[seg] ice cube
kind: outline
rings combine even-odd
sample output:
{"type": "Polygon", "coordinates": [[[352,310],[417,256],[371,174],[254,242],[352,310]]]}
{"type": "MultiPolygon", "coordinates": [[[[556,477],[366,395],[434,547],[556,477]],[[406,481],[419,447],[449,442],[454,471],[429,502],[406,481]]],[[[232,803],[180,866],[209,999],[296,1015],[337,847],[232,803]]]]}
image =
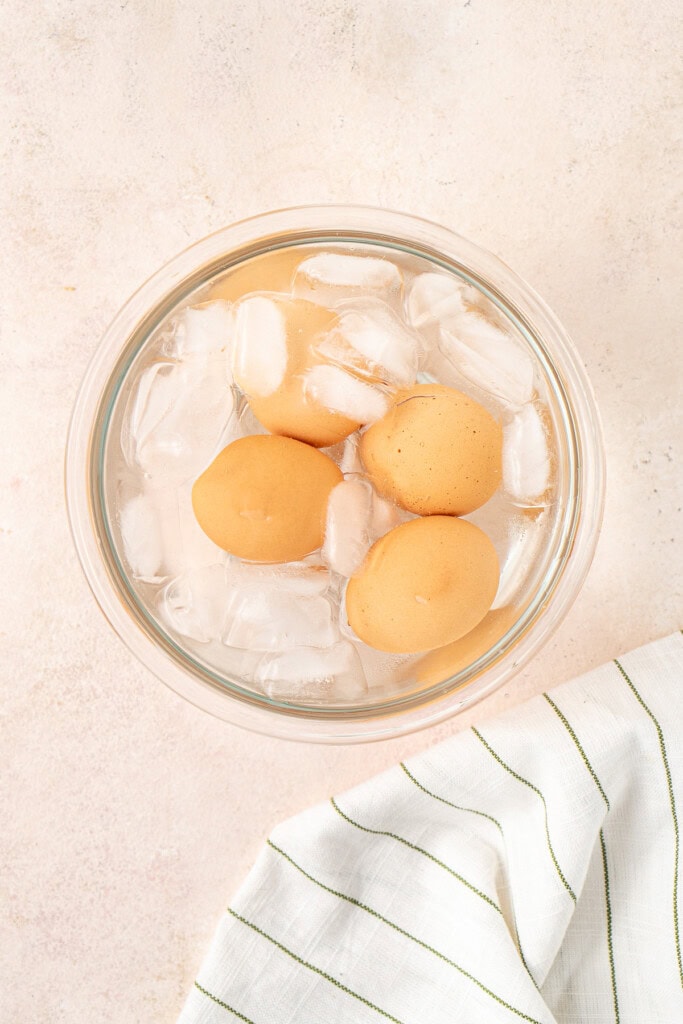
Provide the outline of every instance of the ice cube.
{"type": "Polygon", "coordinates": [[[281,590],[292,596],[317,596],[325,594],[330,585],[330,574],[322,565],[311,564],[305,561],[293,562],[270,566],[243,562],[234,558],[229,561],[228,571],[231,579],[238,585],[268,590],[281,590]]]}
{"type": "MultiPolygon", "coordinates": [[[[183,557],[179,518],[178,489],[174,487],[156,488],[149,484],[143,490],[122,507],[119,519],[124,555],[135,578],[149,583],[156,583],[189,567],[183,557]]],[[[210,557],[207,562],[217,560],[210,557]]]]}
{"type": "Polygon", "coordinates": [[[516,340],[479,314],[471,312],[460,317],[448,328],[441,328],[439,347],[465,378],[473,382],[482,389],[515,406],[521,405],[532,400],[534,389],[534,367],[530,356],[516,340]]]}
{"type": "Polygon", "coordinates": [[[228,607],[222,639],[226,646],[265,651],[287,649],[297,646],[324,647],[331,645],[338,639],[338,629],[329,600],[322,595],[329,585],[329,573],[301,563],[284,566],[265,567],[246,564],[234,559],[228,564],[228,607]]]}
{"type": "Polygon", "coordinates": [[[389,399],[386,393],[376,386],[363,382],[336,366],[319,364],[307,371],[304,378],[304,388],[305,394],[329,410],[339,413],[359,423],[368,424],[381,418],[389,408],[389,399]]]}
{"type": "Polygon", "coordinates": [[[501,571],[506,562],[512,541],[513,534],[509,525],[512,519],[520,516],[519,510],[512,505],[508,496],[499,488],[485,504],[473,512],[461,517],[477,526],[489,537],[495,548],[501,571]]]}
{"type": "Polygon", "coordinates": [[[477,302],[479,294],[474,287],[451,275],[428,272],[416,276],[411,284],[406,303],[408,320],[413,327],[421,329],[448,322],[464,313],[477,302]]]}
{"type": "Polygon", "coordinates": [[[336,253],[321,253],[305,260],[300,264],[294,276],[292,288],[294,296],[325,306],[331,306],[357,295],[374,295],[396,305],[401,301],[403,278],[398,266],[385,259],[336,253]]]}
{"type": "Polygon", "coordinates": [[[231,435],[226,444],[239,437],[249,436],[255,434],[263,434],[268,433],[254,414],[248,399],[242,394],[237,400],[234,413],[234,423],[231,424],[231,435]]]}
{"type": "Polygon", "coordinates": [[[506,556],[501,562],[501,569],[498,589],[492,607],[492,611],[510,605],[527,582],[530,571],[536,565],[538,556],[545,540],[545,518],[549,512],[544,511],[536,519],[523,515],[509,516],[507,524],[508,540],[506,556]]]}
{"type": "Polygon", "coordinates": [[[206,535],[197,522],[192,505],[192,481],[181,486],[177,491],[177,501],[178,529],[183,570],[218,563],[225,563],[227,557],[226,552],[220,548],[206,535]]]}
{"type": "Polygon", "coordinates": [[[334,643],[338,636],[330,604],[324,597],[293,596],[286,591],[263,591],[253,588],[234,588],[230,591],[227,622],[222,634],[222,640],[228,646],[254,650],[269,651],[285,650],[299,646],[326,647],[334,643]]]}
{"type": "Polygon", "coordinates": [[[287,327],[284,315],[276,302],[266,296],[256,295],[244,299],[235,306],[235,314],[232,369],[235,380],[246,395],[264,397],[276,391],[282,382],[287,368],[287,327]]]}
{"type": "Polygon", "coordinates": [[[126,411],[126,421],[122,435],[122,447],[129,463],[139,466],[150,477],[167,483],[184,481],[202,471],[215,453],[217,445],[229,422],[233,407],[234,399],[226,374],[212,372],[191,362],[179,364],[161,361],[144,370],[126,411]]]}
{"type": "Polygon", "coordinates": [[[410,669],[417,661],[420,655],[408,654],[392,654],[374,649],[362,643],[358,643],[357,649],[369,690],[385,697],[389,694],[396,697],[399,691],[405,688],[410,675],[410,669]]]}
{"type": "Polygon", "coordinates": [[[460,390],[467,386],[468,382],[450,357],[448,350],[444,351],[436,344],[428,350],[421,361],[421,367],[416,380],[422,384],[437,383],[460,390]]]}
{"type": "Polygon", "coordinates": [[[174,384],[174,375],[179,368],[176,362],[158,361],[143,370],[137,382],[137,386],[128,398],[122,427],[121,444],[126,461],[135,468],[137,450],[147,437],[152,434],[170,411],[178,392],[174,384]]]}
{"type": "Polygon", "coordinates": [[[129,500],[120,510],[119,523],[124,555],[132,574],[139,579],[150,581],[157,579],[161,574],[164,553],[163,542],[155,509],[148,496],[143,494],[138,494],[129,500]]]}
{"type": "Polygon", "coordinates": [[[271,699],[303,701],[314,703],[333,703],[348,704],[362,701],[367,692],[367,685],[358,653],[353,645],[346,641],[341,641],[325,649],[301,647],[287,651],[269,654],[262,659],[256,670],[255,681],[271,699]]]}
{"type": "Polygon", "coordinates": [[[236,440],[254,434],[263,434],[268,433],[254,415],[245,396],[240,396],[237,400],[238,402],[227,421],[214,449],[204,464],[198,466],[191,482],[199,475],[220,451],[236,440]]]}
{"type": "Polygon", "coordinates": [[[175,487],[158,487],[148,484],[145,490],[134,497],[123,506],[119,517],[121,536],[125,558],[134,576],[145,581],[155,581],[194,568],[226,561],[227,555],[206,536],[197,523],[191,504],[191,484],[175,487]]]}
{"type": "Polygon", "coordinates": [[[343,449],[339,463],[339,467],[344,475],[350,474],[363,473],[363,468],[359,451],[359,434],[356,431],[343,442],[343,449]]]}
{"type": "Polygon", "coordinates": [[[187,308],[178,323],[175,331],[173,355],[179,360],[199,356],[211,356],[226,353],[230,345],[232,330],[232,314],[230,304],[225,301],[214,301],[187,308]]]}
{"type": "Polygon", "coordinates": [[[444,385],[465,393],[489,411],[499,421],[502,413],[507,410],[508,404],[496,396],[482,389],[464,376],[446,352],[443,351],[435,344],[425,356],[422,362],[422,368],[418,375],[417,382],[427,384],[435,383],[444,385]]]}
{"type": "Polygon", "coordinates": [[[533,403],[524,406],[504,428],[503,435],[503,480],[504,488],[514,501],[523,506],[530,507],[545,505],[550,483],[550,474],[551,466],[547,433],[538,408],[533,403]]]}
{"type": "Polygon", "coordinates": [[[224,565],[209,565],[182,573],[169,582],[159,596],[158,610],[162,621],[174,632],[200,643],[208,643],[220,636],[226,614],[229,595],[224,565]]]}
{"type": "Polygon", "coordinates": [[[370,484],[364,479],[358,477],[346,479],[335,486],[330,494],[328,502],[325,535],[322,551],[323,558],[330,569],[346,577],[352,576],[361,564],[371,543],[370,527],[373,508],[373,493],[370,484]]]}
{"type": "Polygon", "coordinates": [[[340,599],[338,611],[338,624],[341,637],[355,643],[361,642],[349,624],[346,608],[346,593],[348,586],[348,580],[344,579],[340,589],[340,599]]]}
{"type": "Polygon", "coordinates": [[[370,523],[370,535],[373,543],[395,527],[415,517],[412,513],[408,512],[381,496],[373,488],[372,505],[372,511],[370,523]]]}
{"type": "Polygon", "coordinates": [[[336,323],[317,343],[316,350],[328,360],[355,374],[377,382],[403,387],[415,384],[421,340],[417,334],[409,329],[385,303],[374,300],[365,300],[350,304],[346,303],[340,307],[340,314],[336,323]]]}
{"type": "Polygon", "coordinates": [[[205,664],[213,671],[222,675],[231,681],[251,689],[255,672],[258,665],[263,656],[263,652],[257,652],[227,647],[218,640],[214,640],[211,644],[198,645],[195,655],[197,659],[205,664]]]}
{"type": "Polygon", "coordinates": [[[320,451],[326,455],[339,466],[345,449],[345,441],[340,441],[333,445],[331,445],[321,448],[320,451]]]}
{"type": "Polygon", "coordinates": [[[511,603],[518,593],[523,592],[528,583],[529,574],[536,571],[539,552],[546,540],[547,511],[532,515],[520,510],[503,490],[499,489],[486,504],[463,518],[475,524],[487,535],[494,545],[498,557],[500,574],[499,585],[492,609],[498,609],[511,603]]]}

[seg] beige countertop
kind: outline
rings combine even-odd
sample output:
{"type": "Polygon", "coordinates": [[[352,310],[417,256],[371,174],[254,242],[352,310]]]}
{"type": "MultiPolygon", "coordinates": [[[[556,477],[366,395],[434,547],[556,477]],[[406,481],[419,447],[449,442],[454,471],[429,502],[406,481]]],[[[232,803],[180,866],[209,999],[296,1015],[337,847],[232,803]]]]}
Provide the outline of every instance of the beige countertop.
{"type": "Polygon", "coordinates": [[[2,170],[0,480],[2,829],[0,833],[0,1021],[4,1022],[173,1022],[224,907],[275,822],[470,724],[681,625],[681,384],[676,199],[676,4],[618,4],[428,0],[266,0],[152,0],[99,5],[85,0],[10,0],[1,13],[3,142],[2,170]],[[378,204],[433,218],[499,254],[542,294],[572,334],[594,384],[604,423],[608,468],[606,516],[594,566],[569,616],[535,661],[504,689],[466,716],[412,737],[368,747],[307,747],[250,735],[199,712],[166,689],[133,659],[95,607],[72,548],[63,502],[62,460],[69,413],[83,372],[109,319],[140,282],[184,246],[226,223],[271,207],[330,201],[378,204]]]}

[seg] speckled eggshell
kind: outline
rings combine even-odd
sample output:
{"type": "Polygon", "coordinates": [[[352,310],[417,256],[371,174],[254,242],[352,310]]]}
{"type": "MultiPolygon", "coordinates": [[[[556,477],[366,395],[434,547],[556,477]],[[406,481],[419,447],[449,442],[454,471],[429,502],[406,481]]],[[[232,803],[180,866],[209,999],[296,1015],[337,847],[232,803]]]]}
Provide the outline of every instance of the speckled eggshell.
{"type": "Polygon", "coordinates": [[[361,640],[377,650],[396,653],[413,653],[431,650],[454,642],[474,628],[489,611],[498,587],[499,565],[493,544],[484,532],[469,522],[448,516],[430,516],[405,523],[392,530],[373,545],[358,573],[349,582],[346,593],[346,609],[350,626],[361,640]]]}
{"type": "Polygon", "coordinates": [[[502,428],[486,409],[465,394],[443,385],[416,385],[400,392],[388,413],[363,434],[360,446],[361,458],[376,488],[383,494],[410,511],[422,515],[464,515],[483,505],[499,487],[502,473],[502,428]]]}
{"type": "Polygon", "coordinates": [[[196,481],[192,490],[192,503],[195,516],[201,528],[216,545],[238,557],[257,562],[284,562],[299,560],[322,545],[329,493],[342,479],[341,471],[327,455],[297,440],[273,435],[255,435],[236,440],[226,447],[196,481]]]}

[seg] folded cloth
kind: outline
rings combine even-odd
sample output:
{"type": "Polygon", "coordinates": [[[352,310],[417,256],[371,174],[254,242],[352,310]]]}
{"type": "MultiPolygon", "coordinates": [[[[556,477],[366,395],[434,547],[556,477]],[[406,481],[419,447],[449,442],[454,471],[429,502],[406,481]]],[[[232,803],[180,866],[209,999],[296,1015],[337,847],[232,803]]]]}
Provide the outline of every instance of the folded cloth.
{"type": "Polygon", "coordinates": [[[683,814],[683,636],[677,634],[646,646],[460,735],[277,827],[223,919],[180,1018],[180,1024],[327,1024],[392,1021],[396,1024],[630,1023],[649,1024],[683,1022],[679,814],[683,814]]]}

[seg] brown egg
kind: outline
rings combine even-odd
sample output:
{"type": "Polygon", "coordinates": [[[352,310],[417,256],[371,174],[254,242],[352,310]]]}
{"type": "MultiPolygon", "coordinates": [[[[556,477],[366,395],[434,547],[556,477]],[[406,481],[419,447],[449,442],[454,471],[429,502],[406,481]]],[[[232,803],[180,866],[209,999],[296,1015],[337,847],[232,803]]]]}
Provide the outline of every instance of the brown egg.
{"type": "Polygon", "coordinates": [[[373,545],[358,573],[349,582],[346,594],[346,606],[349,624],[362,641],[379,650],[397,653],[414,653],[440,647],[454,642],[474,628],[489,611],[497,590],[499,577],[498,559],[492,543],[483,531],[467,521],[447,516],[431,516],[412,520],[393,529],[373,545]]]}
{"type": "Polygon", "coordinates": [[[387,414],[364,433],[360,446],[361,458],[376,488],[383,494],[410,511],[423,515],[441,514],[464,515],[483,505],[495,492],[500,483],[502,471],[502,430],[500,424],[477,402],[457,390],[438,384],[416,385],[399,393],[387,414]]]}
{"type": "Polygon", "coordinates": [[[338,319],[332,311],[308,301],[274,293],[262,293],[248,296],[236,304],[235,351],[233,369],[236,382],[248,397],[254,414],[269,431],[303,441],[320,448],[335,444],[357,429],[359,423],[325,407],[306,388],[305,373],[324,360],[314,352],[313,342],[338,319]]]}
{"type": "Polygon", "coordinates": [[[197,480],[192,488],[192,503],[195,516],[200,526],[215,544],[238,557],[257,562],[283,562],[299,560],[322,545],[328,498],[333,487],[342,480],[341,472],[332,460],[312,447],[290,438],[268,435],[255,435],[236,440],[225,448],[197,480]]]}
{"type": "Polygon", "coordinates": [[[454,642],[430,652],[419,661],[414,670],[418,682],[423,685],[437,685],[473,663],[500,639],[520,614],[520,609],[512,606],[507,606],[489,612],[475,628],[454,642]]]}

